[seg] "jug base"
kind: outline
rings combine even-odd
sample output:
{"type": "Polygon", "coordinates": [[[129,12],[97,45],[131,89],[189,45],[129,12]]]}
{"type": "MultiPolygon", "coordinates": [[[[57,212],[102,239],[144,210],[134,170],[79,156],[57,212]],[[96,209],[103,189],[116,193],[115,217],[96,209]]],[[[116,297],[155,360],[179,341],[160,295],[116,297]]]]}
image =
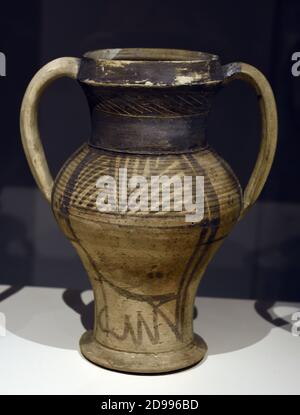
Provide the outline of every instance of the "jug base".
{"type": "Polygon", "coordinates": [[[94,339],[93,331],[87,331],[82,336],[80,340],[80,349],[83,356],[90,361],[98,365],[112,370],[130,373],[158,374],[160,373],[171,372],[192,366],[199,362],[205,357],[207,350],[207,345],[201,337],[195,334],[193,342],[181,349],[167,352],[153,353],[138,353],[115,350],[104,346],[94,339]]]}

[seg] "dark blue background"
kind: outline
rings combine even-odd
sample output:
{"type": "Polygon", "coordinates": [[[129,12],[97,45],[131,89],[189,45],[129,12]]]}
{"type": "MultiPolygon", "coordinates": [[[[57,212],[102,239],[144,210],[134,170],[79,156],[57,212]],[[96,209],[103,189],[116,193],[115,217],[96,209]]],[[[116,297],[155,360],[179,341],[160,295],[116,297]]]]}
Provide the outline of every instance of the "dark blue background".
{"type": "MultiPolygon", "coordinates": [[[[2,2],[0,20],[0,50],[7,56],[7,76],[0,79],[0,115],[1,123],[0,180],[0,283],[88,288],[88,280],[76,255],[56,226],[49,207],[38,192],[31,176],[21,147],[18,121],[20,105],[26,86],[36,71],[51,59],[62,56],[78,56],[90,49],[121,47],[169,47],[199,50],[218,54],[224,64],[235,61],[243,61],[258,67],[268,78],[274,90],[278,105],[280,130],[278,150],[272,171],[260,200],[247,217],[238,225],[214,258],[200,286],[200,295],[291,300],[300,300],[300,220],[299,161],[300,78],[294,78],[291,73],[291,53],[300,50],[300,3],[292,0],[213,1],[135,1],[131,2],[117,1],[33,0],[29,2],[2,2]]],[[[209,143],[230,163],[244,187],[253,166],[259,143],[259,115],[255,94],[248,86],[240,82],[235,82],[223,90],[216,98],[209,124],[209,143]]],[[[73,81],[58,80],[45,94],[40,111],[41,132],[51,168],[54,175],[65,160],[88,136],[90,129],[88,108],[81,90],[73,81]]]]}

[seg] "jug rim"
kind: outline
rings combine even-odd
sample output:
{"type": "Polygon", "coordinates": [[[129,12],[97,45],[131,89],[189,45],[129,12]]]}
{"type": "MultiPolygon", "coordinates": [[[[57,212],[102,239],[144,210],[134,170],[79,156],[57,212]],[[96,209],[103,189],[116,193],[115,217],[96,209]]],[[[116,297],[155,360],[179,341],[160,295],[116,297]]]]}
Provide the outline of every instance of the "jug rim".
{"type": "Polygon", "coordinates": [[[186,49],[158,48],[110,48],[106,49],[97,49],[88,51],[83,55],[84,57],[98,61],[109,60],[131,62],[182,62],[198,61],[199,62],[213,60],[218,60],[218,56],[214,54],[205,52],[186,49]]]}
{"type": "Polygon", "coordinates": [[[97,86],[152,87],[170,87],[187,86],[217,83],[222,82],[224,78],[221,64],[218,56],[214,54],[192,50],[178,49],[148,48],[116,48],[112,49],[98,49],[86,52],[82,58],[78,77],[79,81],[85,83],[97,86]]]}

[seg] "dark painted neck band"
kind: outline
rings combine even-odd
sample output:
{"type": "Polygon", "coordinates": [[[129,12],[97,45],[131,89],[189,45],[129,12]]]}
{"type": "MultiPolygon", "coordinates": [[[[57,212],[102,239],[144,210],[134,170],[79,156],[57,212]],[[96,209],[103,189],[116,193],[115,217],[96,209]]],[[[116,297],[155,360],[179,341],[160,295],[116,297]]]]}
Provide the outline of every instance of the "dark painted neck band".
{"type": "Polygon", "coordinates": [[[177,117],[171,118],[147,117],[138,117],[114,115],[103,113],[93,117],[92,123],[92,135],[90,139],[90,144],[94,147],[111,151],[118,151],[139,154],[170,154],[196,151],[206,146],[205,133],[206,119],[206,115],[177,117]]]}

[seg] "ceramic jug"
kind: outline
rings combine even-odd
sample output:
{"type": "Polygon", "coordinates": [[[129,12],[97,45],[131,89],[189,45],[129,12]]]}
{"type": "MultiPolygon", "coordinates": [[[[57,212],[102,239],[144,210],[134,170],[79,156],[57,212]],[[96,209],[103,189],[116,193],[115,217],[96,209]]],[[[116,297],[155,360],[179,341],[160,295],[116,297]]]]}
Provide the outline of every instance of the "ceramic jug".
{"type": "MultiPolygon", "coordinates": [[[[193,331],[193,307],[199,281],[213,256],[233,227],[245,214],[257,199],[267,178],[274,158],[277,136],[277,118],[276,107],[271,87],[262,73],[254,67],[244,63],[234,63],[222,66],[218,56],[195,51],[156,49],[108,49],[88,52],[81,59],[70,57],[59,58],[45,65],[34,77],[27,88],[22,104],[20,120],[22,141],[28,162],[37,184],[51,206],[58,225],[77,251],[89,276],[95,299],[94,329],[82,335],[80,342],[81,352],[89,360],[101,366],[120,371],[147,373],[163,373],[192,366],[203,359],[207,350],[205,341],[193,331]],[[235,79],[243,79],[255,88],[261,112],[261,140],[257,160],[247,186],[243,192],[235,175],[229,166],[209,145],[206,138],[206,125],[213,98],[222,86],[235,79]],[[52,81],[65,76],[76,80],[86,95],[91,113],[92,131],[86,142],[67,160],[54,181],[49,171],[38,129],[38,107],[41,94],[52,81]],[[195,220],[187,220],[195,211],[195,203],[177,210],[162,208],[163,189],[159,187],[159,198],[153,209],[150,203],[143,209],[128,209],[130,189],[119,186],[122,181],[141,177],[147,182],[162,177],[192,178],[187,189],[192,191],[198,177],[202,179],[202,210],[195,220]],[[104,202],[109,208],[104,210],[100,192],[108,186],[103,179],[117,182],[117,187],[112,186],[104,202]],[[116,207],[107,201],[123,201],[116,207]]],[[[175,187],[171,182],[169,196],[175,201],[175,187]]]]}

